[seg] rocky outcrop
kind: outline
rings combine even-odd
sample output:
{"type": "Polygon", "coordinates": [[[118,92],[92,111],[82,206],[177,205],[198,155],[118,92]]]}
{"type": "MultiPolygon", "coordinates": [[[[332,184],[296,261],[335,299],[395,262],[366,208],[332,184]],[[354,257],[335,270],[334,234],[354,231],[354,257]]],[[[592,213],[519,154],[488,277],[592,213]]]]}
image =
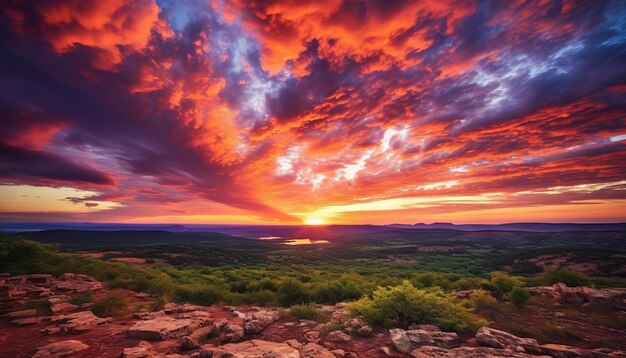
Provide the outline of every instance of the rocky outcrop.
{"type": "Polygon", "coordinates": [[[265,329],[268,326],[279,318],[278,313],[273,311],[259,311],[246,316],[244,320],[244,329],[247,334],[254,334],[259,333],[265,329]]]}
{"type": "Polygon", "coordinates": [[[150,320],[140,321],[136,323],[128,330],[128,334],[130,337],[148,340],[163,340],[171,337],[188,334],[190,331],[189,327],[193,325],[193,321],[189,319],[178,319],[171,317],[163,317],[150,320]]]}
{"type": "Polygon", "coordinates": [[[408,353],[412,351],[413,346],[407,335],[405,330],[401,329],[391,329],[389,331],[391,339],[396,349],[400,352],[404,353],[408,353]]]}
{"type": "Polygon", "coordinates": [[[328,333],[326,337],[326,340],[336,342],[347,342],[352,340],[351,336],[341,331],[334,331],[329,333],[328,333]]]}
{"type": "Polygon", "coordinates": [[[164,310],[151,313],[144,317],[133,325],[127,332],[130,337],[148,340],[161,340],[188,335],[197,329],[204,326],[210,322],[210,314],[201,307],[193,305],[182,305],[170,304],[165,306],[164,310]]]}
{"type": "Polygon", "coordinates": [[[518,352],[525,352],[533,354],[542,354],[543,351],[535,339],[527,338],[521,338],[504,331],[494,329],[487,327],[481,327],[476,334],[476,341],[483,345],[503,349],[508,348],[518,352]]]}
{"type": "Polygon", "coordinates": [[[104,324],[110,321],[110,318],[101,318],[96,316],[90,311],[82,311],[66,315],[53,316],[50,321],[56,324],[61,331],[67,333],[80,333],[85,332],[99,325],[104,324]]]}
{"type": "Polygon", "coordinates": [[[300,358],[300,353],[296,349],[284,343],[279,343],[260,340],[253,340],[244,342],[227,344],[216,348],[212,351],[212,357],[215,358],[300,358]]]}
{"type": "Polygon", "coordinates": [[[303,358],[336,358],[336,356],[330,351],[324,347],[320,345],[313,343],[307,343],[300,351],[300,356],[303,358]]]}
{"type": "Polygon", "coordinates": [[[597,306],[608,307],[626,310],[626,288],[610,288],[598,289],[584,286],[570,287],[563,283],[558,283],[551,286],[531,287],[525,289],[532,294],[552,297],[556,303],[580,304],[578,305],[587,304],[597,306]]]}
{"type": "Polygon", "coordinates": [[[415,358],[492,358],[496,358],[500,357],[505,358],[539,358],[539,356],[514,351],[507,349],[499,349],[483,347],[463,347],[452,349],[448,349],[432,346],[425,346],[414,349],[411,353],[411,356],[415,358]]]}
{"type": "Polygon", "coordinates": [[[390,337],[397,350],[404,353],[408,353],[420,346],[434,346],[446,348],[452,348],[458,346],[458,335],[453,332],[443,332],[434,330],[410,330],[406,331],[401,329],[393,329],[389,331],[390,333],[390,337]]]}
{"type": "Polygon", "coordinates": [[[65,340],[52,343],[39,348],[33,358],[51,358],[64,357],[71,356],[78,352],[88,348],[89,346],[79,341],[75,340],[65,340]]]}
{"type": "Polygon", "coordinates": [[[458,346],[458,335],[453,332],[443,332],[431,330],[409,330],[405,332],[405,333],[413,345],[422,346],[426,345],[431,346],[436,346],[446,348],[452,348],[458,346]]]}

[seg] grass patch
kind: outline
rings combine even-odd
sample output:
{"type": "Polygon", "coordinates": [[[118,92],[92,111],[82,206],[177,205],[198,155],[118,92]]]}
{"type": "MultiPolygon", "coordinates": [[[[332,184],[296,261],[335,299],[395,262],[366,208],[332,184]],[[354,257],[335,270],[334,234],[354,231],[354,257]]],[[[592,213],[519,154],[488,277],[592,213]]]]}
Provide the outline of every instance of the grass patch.
{"type": "Polygon", "coordinates": [[[123,316],[129,313],[128,310],[128,304],[125,295],[120,292],[113,291],[108,295],[102,299],[95,302],[92,307],[91,310],[96,316],[101,317],[114,317],[123,316]]]}

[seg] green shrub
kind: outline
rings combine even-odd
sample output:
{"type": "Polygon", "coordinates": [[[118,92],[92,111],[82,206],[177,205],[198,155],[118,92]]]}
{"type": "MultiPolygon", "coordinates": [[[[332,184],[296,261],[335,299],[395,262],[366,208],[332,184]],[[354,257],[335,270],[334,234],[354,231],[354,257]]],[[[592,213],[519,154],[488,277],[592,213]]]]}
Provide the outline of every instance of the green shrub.
{"type": "Polygon", "coordinates": [[[520,287],[514,287],[510,292],[508,296],[510,301],[517,307],[519,308],[523,306],[528,300],[530,296],[530,294],[522,288],[520,287]]]}
{"type": "Polygon", "coordinates": [[[490,293],[482,289],[478,289],[473,291],[471,295],[469,300],[471,304],[471,306],[479,310],[488,310],[493,308],[497,303],[495,299],[490,293]]]}
{"type": "Polygon", "coordinates": [[[182,285],[176,289],[174,294],[176,301],[187,302],[200,305],[211,305],[221,302],[225,294],[222,289],[211,285],[193,284],[188,284],[186,285],[182,285]]]}
{"type": "Polygon", "coordinates": [[[120,292],[113,291],[102,299],[95,302],[90,310],[97,316],[102,317],[121,316],[127,313],[128,304],[124,295],[120,292]]]}
{"type": "Polygon", "coordinates": [[[522,286],[524,282],[521,278],[510,276],[507,273],[499,271],[491,272],[491,278],[489,282],[488,288],[499,301],[503,300],[505,294],[510,292],[514,287],[522,286]]]}
{"type": "Polygon", "coordinates": [[[470,310],[466,308],[460,303],[447,296],[440,289],[425,290],[416,288],[407,280],[400,285],[393,287],[380,287],[373,294],[371,298],[365,297],[349,306],[349,310],[356,315],[364,315],[372,325],[399,326],[405,328],[412,323],[429,323],[434,324],[445,330],[452,330],[460,332],[473,330],[487,323],[483,321],[475,319],[470,310]]]}
{"type": "Polygon", "coordinates": [[[576,272],[572,270],[565,266],[561,266],[558,268],[549,270],[542,273],[534,279],[530,279],[529,282],[533,285],[550,285],[561,282],[566,284],[568,286],[583,286],[591,284],[591,279],[587,276],[581,273],[576,272]]]}
{"type": "Polygon", "coordinates": [[[301,305],[296,305],[291,307],[290,310],[291,315],[297,318],[302,319],[314,320],[320,322],[324,322],[328,319],[329,315],[316,307],[314,304],[305,304],[301,305]]]}
{"type": "Polygon", "coordinates": [[[280,305],[286,307],[309,302],[309,292],[306,286],[301,282],[293,278],[289,278],[281,282],[278,292],[278,301],[280,305]]]}

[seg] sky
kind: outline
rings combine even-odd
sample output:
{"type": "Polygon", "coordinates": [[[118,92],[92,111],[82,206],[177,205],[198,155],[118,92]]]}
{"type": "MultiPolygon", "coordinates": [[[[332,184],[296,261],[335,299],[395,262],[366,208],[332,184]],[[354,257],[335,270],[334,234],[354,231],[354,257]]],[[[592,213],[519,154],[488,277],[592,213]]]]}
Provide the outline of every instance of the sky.
{"type": "Polygon", "coordinates": [[[0,3],[0,221],[68,221],[162,223],[295,224],[453,222],[457,223],[548,222],[626,222],[626,1],[505,1],[265,0],[119,0],[97,1],[65,0],[7,0],[0,3]]]}

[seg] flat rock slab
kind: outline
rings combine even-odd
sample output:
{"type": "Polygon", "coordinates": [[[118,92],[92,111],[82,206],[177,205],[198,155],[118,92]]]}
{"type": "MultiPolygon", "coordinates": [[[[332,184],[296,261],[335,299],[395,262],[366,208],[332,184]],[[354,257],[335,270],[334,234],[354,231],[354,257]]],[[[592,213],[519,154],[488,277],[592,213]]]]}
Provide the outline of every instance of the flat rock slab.
{"type": "Polygon", "coordinates": [[[213,350],[212,358],[300,358],[300,353],[294,348],[284,343],[279,343],[260,340],[253,340],[234,344],[228,344],[218,347],[213,350]]]}
{"type": "Polygon", "coordinates": [[[34,358],[52,358],[72,356],[77,352],[81,351],[89,347],[89,346],[79,341],[75,340],[66,340],[52,343],[45,346],[41,347],[33,357],[34,358]]]}
{"type": "Polygon", "coordinates": [[[172,317],[163,317],[155,319],[142,321],[138,322],[128,330],[128,336],[148,340],[164,340],[171,337],[179,335],[185,335],[189,333],[189,327],[193,325],[194,321],[190,319],[176,319],[172,317]]]}

